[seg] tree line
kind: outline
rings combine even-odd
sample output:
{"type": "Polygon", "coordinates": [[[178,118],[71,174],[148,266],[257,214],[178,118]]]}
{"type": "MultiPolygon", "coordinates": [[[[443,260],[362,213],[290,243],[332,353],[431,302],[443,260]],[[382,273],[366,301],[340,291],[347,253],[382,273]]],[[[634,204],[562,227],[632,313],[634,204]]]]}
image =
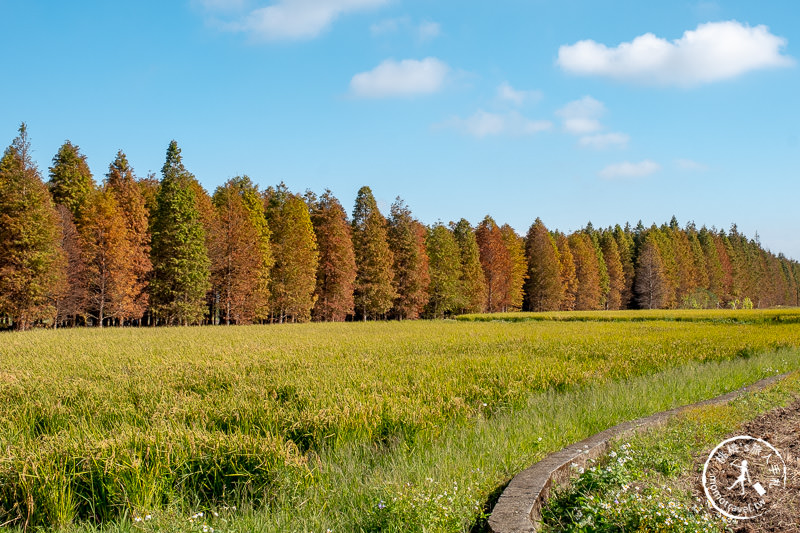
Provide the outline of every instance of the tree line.
{"type": "Polygon", "coordinates": [[[160,176],[138,177],[121,150],[98,185],[78,147],[67,140],[54,155],[46,183],[32,160],[26,124],[0,159],[0,325],[24,330],[34,326],[227,324],[384,319],[440,318],[468,312],[796,306],[800,291],[800,263],[772,253],[731,226],[729,232],[688,224],[681,229],[674,217],[669,224],[595,229],[591,224],[570,234],[549,230],[538,217],[524,236],[486,216],[475,228],[467,220],[423,226],[399,197],[391,206],[388,217],[381,213],[369,186],[359,189],[351,217],[331,192],[296,194],[282,184],[262,190],[246,176],[233,177],[209,195],[184,165],[177,142],[170,142],[160,176]]]}

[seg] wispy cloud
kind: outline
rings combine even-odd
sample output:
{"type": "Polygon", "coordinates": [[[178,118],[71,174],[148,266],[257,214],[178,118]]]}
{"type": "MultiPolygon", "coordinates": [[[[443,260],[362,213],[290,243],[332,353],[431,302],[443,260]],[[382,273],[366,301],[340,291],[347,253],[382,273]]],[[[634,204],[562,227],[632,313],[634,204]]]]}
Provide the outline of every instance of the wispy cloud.
{"type": "Polygon", "coordinates": [[[657,163],[648,159],[637,163],[625,162],[609,165],[599,172],[600,176],[607,179],[632,178],[640,178],[648,176],[660,170],[661,166],[657,163]]]}
{"type": "Polygon", "coordinates": [[[441,32],[441,28],[440,24],[435,22],[426,20],[421,22],[417,28],[417,32],[419,40],[424,42],[432,40],[439,36],[441,32]]]}
{"type": "Polygon", "coordinates": [[[708,169],[708,166],[702,163],[697,162],[693,160],[687,159],[677,159],[675,162],[679,169],[687,171],[704,171],[708,169]]]}
{"type": "MultiPolygon", "coordinates": [[[[345,14],[373,9],[386,4],[391,0],[279,0],[269,5],[253,9],[233,21],[221,24],[223,28],[229,31],[245,33],[255,40],[269,41],[286,40],[308,40],[318,36],[329,28],[337,18],[345,14]]],[[[244,3],[236,0],[200,0],[210,8],[244,3]]]]}
{"type": "Polygon", "coordinates": [[[619,133],[606,133],[602,134],[588,135],[580,138],[579,143],[581,147],[600,149],[605,149],[611,147],[617,147],[622,148],[626,147],[630,139],[627,134],[619,133]]]}
{"type": "Polygon", "coordinates": [[[354,75],[350,83],[351,93],[355,96],[363,98],[375,98],[398,97],[436,93],[444,87],[450,69],[447,64],[434,57],[429,57],[422,60],[407,59],[398,62],[392,59],[387,59],[371,70],[354,75]]]}
{"type": "Polygon", "coordinates": [[[420,42],[427,42],[433,40],[441,34],[441,27],[439,23],[428,20],[423,20],[416,25],[408,15],[400,17],[384,19],[375,23],[370,26],[370,32],[374,37],[396,33],[400,31],[409,32],[420,42]]]}
{"type": "Polygon", "coordinates": [[[794,59],[782,53],[787,44],[787,40],[772,34],[765,25],[751,27],[734,21],[701,24],[694,30],[686,31],[681,38],[671,41],[646,33],[612,48],[589,39],[560,47],[557,61],[563,70],[577,75],[598,76],[649,85],[682,86],[688,87],[732,78],[753,70],[794,65],[794,59]]]}
{"type": "Polygon", "coordinates": [[[537,101],[542,98],[542,94],[540,91],[532,90],[518,90],[513,87],[507,82],[503,82],[497,89],[497,94],[500,99],[511,103],[518,106],[522,105],[526,102],[531,101],[537,101]]]}
{"type": "Polygon", "coordinates": [[[598,119],[605,113],[605,107],[603,103],[589,96],[584,96],[583,98],[570,102],[555,113],[562,118],[565,131],[574,134],[586,134],[595,132],[602,129],[602,125],[598,119]]]}
{"type": "Polygon", "coordinates": [[[441,128],[451,128],[466,134],[479,138],[502,135],[521,136],[530,135],[552,129],[552,122],[545,120],[534,120],[526,118],[516,111],[508,113],[492,113],[479,109],[476,113],[466,118],[454,117],[434,127],[441,128]]]}

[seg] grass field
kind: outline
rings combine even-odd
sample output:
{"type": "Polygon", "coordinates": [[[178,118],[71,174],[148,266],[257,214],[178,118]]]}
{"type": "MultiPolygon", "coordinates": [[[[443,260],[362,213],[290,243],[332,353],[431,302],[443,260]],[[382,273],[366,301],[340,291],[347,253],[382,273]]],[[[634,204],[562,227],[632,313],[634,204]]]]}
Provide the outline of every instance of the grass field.
{"type": "Polygon", "coordinates": [[[79,530],[172,530],[297,531],[458,531],[480,526],[489,501],[512,475],[545,454],[620,421],[725,392],[771,373],[800,368],[800,311],[662,313],[633,321],[628,314],[597,314],[597,319],[504,321],[427,321],[232,327],[36,331],[0,334],[0,524],[79,530]]]}

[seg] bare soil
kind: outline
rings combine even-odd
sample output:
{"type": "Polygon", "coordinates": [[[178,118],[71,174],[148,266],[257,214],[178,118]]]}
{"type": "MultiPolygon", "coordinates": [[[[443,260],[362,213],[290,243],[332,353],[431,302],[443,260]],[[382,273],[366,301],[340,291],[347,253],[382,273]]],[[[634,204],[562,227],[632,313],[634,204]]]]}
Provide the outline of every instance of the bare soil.
{"type": "MultiPolygon", "coordinates": [[[[769,532],[800,533],[800,400],[796,400],[788,406],[772,410],[743,425],[728,437],[747,435],[765,440],[777,449],[782,456],[786,466],[786,479],[785,490],[781,490],[778,498],[770,502],[769,509],[760,517],[735,522],[732,527],[734,533],[760,533],[769,532]]],[[[702,500],[706,499],[700,477],[693,473],[691,480],[687,477],[683,481],[691,484],[693,492],[702,500]]],[[[695,472],[701,472],[711,450],[706,450],[695,458],[695,472]]]]}

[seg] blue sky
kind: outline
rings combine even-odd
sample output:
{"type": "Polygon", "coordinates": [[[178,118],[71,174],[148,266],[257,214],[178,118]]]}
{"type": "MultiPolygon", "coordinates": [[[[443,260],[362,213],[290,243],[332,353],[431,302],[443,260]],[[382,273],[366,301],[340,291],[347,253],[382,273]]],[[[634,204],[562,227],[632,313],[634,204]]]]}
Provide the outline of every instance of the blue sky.
{"type": "Polygon", "coordinates": [[[68,139],[82,147],[96,176],[102,176],[119,148],[125,150],[139,175],[160,171],[168,141],[177,139],[186,165],[210,191],[234,175],[246,174],[263,187],[283,181],[294,191],[332,189],[349,211],[360,185],[370,184],[384,210],[399,194],[424,223],[466,218],[475,224],[487,213],[523,233],[538,215],[551,228],[574,231],[589,221],[596,225],[677,220],[725,228],[734,222],[769,248],[800,260],[800,227],[797,206],[800,189],[800,70],[800,4],[794,1],[551,1],[269,0],[95,1],[69,2],[0,0],[0,44],[4,53],[0,116],[7,146],[21,121],[27,121],[36,159],[44,174],[60,144],[68,139]]]}

